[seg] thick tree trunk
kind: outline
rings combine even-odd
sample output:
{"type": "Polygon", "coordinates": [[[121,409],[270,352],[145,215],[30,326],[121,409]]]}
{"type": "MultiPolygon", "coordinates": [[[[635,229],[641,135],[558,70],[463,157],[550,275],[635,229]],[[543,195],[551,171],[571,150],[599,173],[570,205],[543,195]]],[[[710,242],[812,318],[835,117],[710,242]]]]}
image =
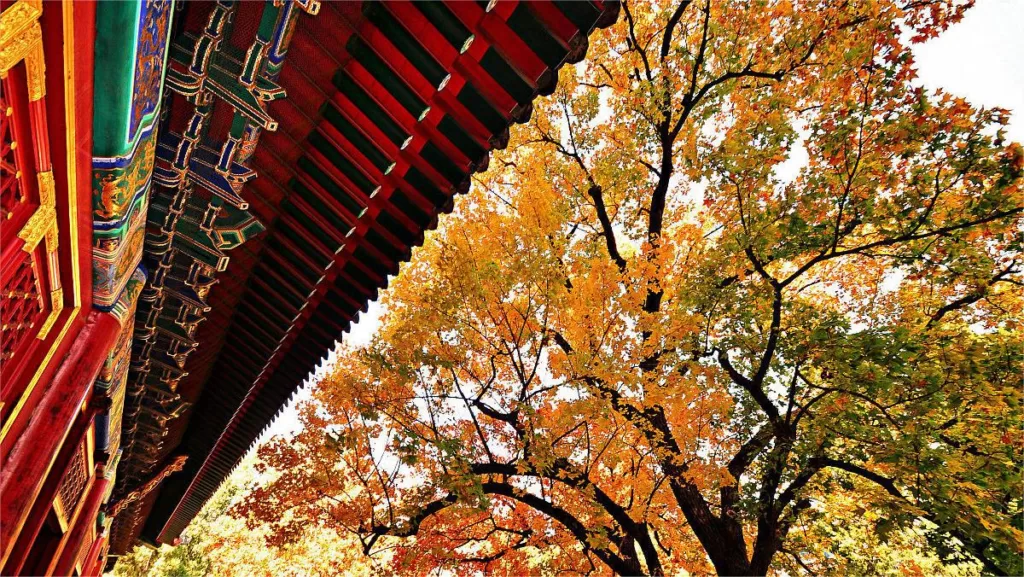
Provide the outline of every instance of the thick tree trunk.
{"type": "Polygon", "coordinates": [[[763,576],[766,572],[755,572],[746,559],[735,550],[729,551],[724,547],[713,556],[708,552],[716,571],[721,576],[734,577],[763,576]]]}
{"type": "Polygon", "coordinates": [[[766,529],[768,536],[763,539],[759,533],[757,544],[755,546],[750,565],[750,574],[761,576],[766,574],[775,555],[781,547],[782,543],[781,537],[778,533],[778,527],[774,525],[766,529]]]}
{"type": "Polygon", "coordinates": [[[728,576],[742,576],[753,575],[746,553],[746,546],[741,535],[738,539],[732,532],[726,530],[721,521],[711,513],[699,493],[693,494],[697,490],[675,479],[669,482],[673,493],[688,522],[704,549],[719,575],[728,576]]]}

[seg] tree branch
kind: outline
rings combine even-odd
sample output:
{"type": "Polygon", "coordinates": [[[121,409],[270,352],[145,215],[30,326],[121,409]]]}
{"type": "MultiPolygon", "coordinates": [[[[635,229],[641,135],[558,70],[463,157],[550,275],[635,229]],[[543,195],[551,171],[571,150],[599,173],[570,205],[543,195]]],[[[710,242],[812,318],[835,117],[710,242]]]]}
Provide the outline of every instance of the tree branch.
{"type": "Polygon", "coordinates": [[[625,272],[627,265],[626,261],[619,252],[613,227],[606,208],[603,197],[602,188],[596,184],[592,184],[587,192],[594,202],[600,224],[601,224],[602,234],[605,240],[608,253],[621,272],[625,272]]]}
{"type": "Polygon", "coordinates": [[[766,414],[771,422],[777,427],[781,425],[779,410],[768,397],[762,388],[758,386],[750,379],[738,372],[729,360],[725,351],[719,350],[718,355],[719,364],[726,370],[733,382],[748,392],[758,405],[766,414]]]}

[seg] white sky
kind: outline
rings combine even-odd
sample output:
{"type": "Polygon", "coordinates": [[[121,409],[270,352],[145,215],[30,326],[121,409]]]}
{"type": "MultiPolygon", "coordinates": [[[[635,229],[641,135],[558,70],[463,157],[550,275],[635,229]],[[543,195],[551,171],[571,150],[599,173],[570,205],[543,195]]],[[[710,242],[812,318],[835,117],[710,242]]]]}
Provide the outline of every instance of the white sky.
{"type": "MultiPolygon", "coordinates": [[[[980,0],[961,22],[936,39],[914,49],[921,82],[928,88],[942,88],[978,106],[1009,108],[1013,114],[1006,134],[1011,141],[1024,142],[1024,0],[980,0]]],[[[368,343],[379,328],[382,309],[379,303],[373,302],[345,338],[348,345],[359,346],[368,343]]],[[[308,378],[303,388],[276,421],[271,425],[260,439],[260,444],[271,435],[292,433],[297,430],[299,424],[295,407],[298,401],[308,398],[313,388],[308,378]]],[[[330,369],[335,357],[334,352],[323,366],[316,368],[312,381],[316,381],[330,369]]]]}
{"type": "MultiPolygon", "coordinates": [[[[336,359],[337,348],[329,356],[326,362],[315,369],[312,379],[308,378],[304,381],[303,386],[279,417],[267,429],[257,442],[257,446],[274,435],[295,433],[298,429],[299,423],[296,408],[298,402],[309,398],[313,389],[313,384],[329,371],[336,359]]],[[[358,322],[353,325],[345,337],[345,342],[355,348],[369,343],[381,324],[381,316],[383,309],[380,303],[375,301],[370,303],[367,312],[360,315],[358,322]]]]}
{"type": "Polygon", "coordinates": [[[1024,142],[1024,0],[979,0],[974,8],[968,11],[964,19],[941,36],[913,50],[922,82],[929,88],[941,87],[954,94],[964,97],[973,105],[990,107],[997,106],[1007,108],[1013,113],[1007,135],[1011,141],[1024,142]]]}

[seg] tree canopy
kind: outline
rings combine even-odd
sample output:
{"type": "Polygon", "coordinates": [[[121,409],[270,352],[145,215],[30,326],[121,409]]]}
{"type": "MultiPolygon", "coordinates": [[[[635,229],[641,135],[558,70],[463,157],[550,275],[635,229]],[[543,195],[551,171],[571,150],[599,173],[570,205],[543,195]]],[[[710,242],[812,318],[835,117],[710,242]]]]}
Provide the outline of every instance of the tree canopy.
{"type": "Polygon", "coordinates": [[[919,88],[910,48],[960,19],[970,2],[720,2],[694,0],[675,3],[623,1],[620,22],[592,37],[586,62],[561,71],[557,93],[536,103],[530,123],[513,128],[510,141],[384,293],[387,314],[378,336],[367,347],[347,350],[301,411],[304,428],[295,438],[269,442],[260,455],[280,476],[249,494],[237,511],[253,524],[270,523],[272,543],[294,542],[310,522],[359,537],[363,551],[408,574],[458,567],[514,574],[549,572],[754,575],[829,571],[827,520],[840,518],[881,544],[914,530],[944,563],[979,562],[989,573],[1023,574],[1021,269],[1024,150],[1004,137],[1009,111],[978,108],[951,94],[919,88]]]}
{"type": "Polygon", "coordinates": [[[230,508],[247,492],[273,479],[256,473],[258,464],[254,455],[249,455],[231,474],[185,531],[176,546],[164,545],[157,549],[139,545],[120,558],[110,574],[114,577],[330,577],[347,573],[370,574],[373,568],[372,562],[360,553],[357,540],[346,534],[339,534],[332,528],[307,526],[303,529],[300,540],[268,548],[266,540],[270,532],[270,527],[247,528],[244,520],[228,514],[230,508]]]}

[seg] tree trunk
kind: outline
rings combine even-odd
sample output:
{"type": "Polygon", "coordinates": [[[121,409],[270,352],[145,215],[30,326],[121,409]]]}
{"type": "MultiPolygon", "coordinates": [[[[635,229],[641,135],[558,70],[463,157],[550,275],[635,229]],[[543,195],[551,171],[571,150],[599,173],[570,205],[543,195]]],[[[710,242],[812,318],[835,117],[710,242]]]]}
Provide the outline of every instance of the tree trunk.
{"type": "Polygon", "coordinates": [[[750,565],[750,575],[762,576],[766,574],[771,564],[773,557],[781,547],[781,540],[776,533],[777,529],[774,528],[770,531],[774,534],[763,542],[756,545],[750,565]]]}

